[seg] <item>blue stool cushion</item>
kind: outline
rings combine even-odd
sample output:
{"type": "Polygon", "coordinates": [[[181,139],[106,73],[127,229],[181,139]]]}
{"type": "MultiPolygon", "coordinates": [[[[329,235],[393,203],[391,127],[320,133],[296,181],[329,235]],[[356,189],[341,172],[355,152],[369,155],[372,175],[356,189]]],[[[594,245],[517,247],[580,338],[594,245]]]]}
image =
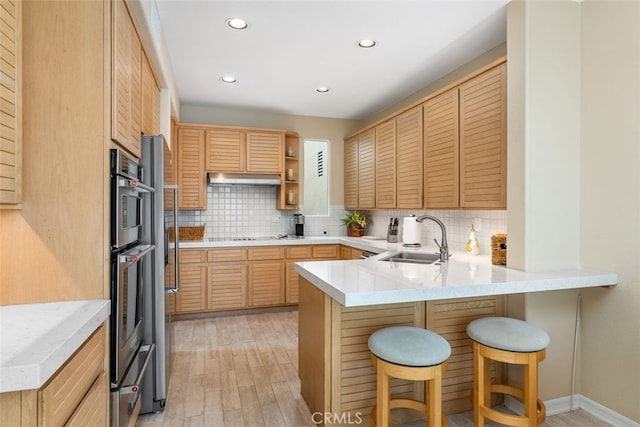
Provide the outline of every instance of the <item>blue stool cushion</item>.
{"type": "Polygon", "coordinates": [[[448,342],[438,334],[422,328],[403,326],[396,326],[378,330],[371,335],[368,341],[369,350],[379,358],[391,363],[408,366],[418,366],[423,367],[437,365],[448,359],[451,354],[451,348],[448,342]]]}
{"type": "Polygon", "coordinates": [[[536,352],[546,348],[549,344],[550,340],[549,335],[542,329],[521,320],[503,317],[487,317],[474,320],[467,325],[467,333],[471,339],[483,345],[494,348],[508,351],[519,352],[536,352]]]}

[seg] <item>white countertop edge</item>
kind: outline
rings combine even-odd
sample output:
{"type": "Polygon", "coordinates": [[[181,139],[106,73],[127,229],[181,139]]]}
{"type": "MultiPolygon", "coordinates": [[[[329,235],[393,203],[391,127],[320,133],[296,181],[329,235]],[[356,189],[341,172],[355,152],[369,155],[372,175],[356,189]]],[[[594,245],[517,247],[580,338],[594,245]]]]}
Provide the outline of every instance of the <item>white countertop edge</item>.
{"type": "MultiPolygon", "coordinates": [[[[304,245],[327,244],[345,244],[359,249],[377,252],[383,252],[391,249],[389,245],[397,246],[394,244],[389,244],[384,240],[372,240],[342,236],[307,236],[302,239],[289,239],[285,238],[281,239],[259,240],[221,241],[179,241],[179,249],[197,249],[218,248],[241,247],[266,246],[281,246],[304,245]]],[[[172,243],[171,247],[174,247],[172,243]]]]}
{"type": "Polygon", "coordinates": [[[320,277],[296,263],[295,271],[337,302],[347,307],[439,300],[449,299],[525,293],[583,288],[608,286],[617,284],[617,275],[612,273],[601,273],[583,269],[576,269],[539,273],[528,273],[531,279],[489,283],[465,284],[446,287],[412,288],[405,288],[400,284],[398,289],[346,293],[332,285],[320,277]]]}
{"type": "Polygon", "coordinates": [[[110,315],[110,300],[97,300],[75,301],[18,305],[0,307],[1,330],[2,334],[0,350],[0,393],[24,390],[37,389],[43,386],[51,377],[80,347],[110,315]],[[11,334],[4,329],[12,326],[19,332],[21,322],[31,322],[25,333],[11,334]],[[47,330],[40,329],[49,326],[47,330]]]}

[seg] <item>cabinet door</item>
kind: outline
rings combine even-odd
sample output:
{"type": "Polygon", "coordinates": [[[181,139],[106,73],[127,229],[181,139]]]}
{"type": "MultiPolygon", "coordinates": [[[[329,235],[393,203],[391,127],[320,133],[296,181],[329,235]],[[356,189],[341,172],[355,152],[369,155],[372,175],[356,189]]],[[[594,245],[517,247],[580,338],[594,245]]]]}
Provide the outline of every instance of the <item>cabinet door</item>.
{"type": "Polygon", "coordinates": [[[422,152],[422,109],[419,105],[399,115],[396,119],[397,145],[397,149],[396,153],[397,157],[397,208],[403,209],[410,208],[422,208],[423,204],[423,167],[422,163],[423,159],[422,152]]]}
{"type": "Polygon", "coordinates": [[[346,209],[358,209],[358,136],[355,136],[344,141],[344,204],[346,209]]]}
{"type": "Polygon", "coordinates": [[[340,252],[338,245],[317,245],[312,247],[312,255],[314,259],[339,259],[340,252]]]}
{"type": "Polygon", "coordinates": [[[286,281],[285,285],[286,289],[285,294],[285,300],[286,304],[297,304],[299,300],[299,276],[295,269],[294,262],[286,262],[286,281]]]}
{"type": "Polygon", "coordinates": [[[375,132],[375,182],[376,198],[375,207],[379,209],[383,208],[388,209],[396,208],[396,120],[392,119],[377,126],[375,132]]]}
{"type": "Polygon", "coordinates": [[[204,139],[205,133],[203,129],[193,128],[179,128],[178,133],[178,174],[179,196],[179,207],[182,209],[206,209],[206,179],[203,156],[204,152],[204,139]]]}
{"type": "Polygon", "coordinates": [[[22,202],[22,185],[21,181],[22,170],[22,96],[21,83],[22,63],[22,1],[2,2],[0,8],[4,9],[2,33],[0,40],[0,205],[15,205],[22,202]]]}
{"type": "Polygon", "coordinates": [[[249,264],[249,306],[253,307],[264,306],[279,305],[283,304],[285,300],[284,289],[285,278],[284,265],[284,261],[272,261],[270,262],[253,262],[249,264]]]}
{"type": "Polygon", "coordinates": [[[258,173],[282,173],[283,168],[284,136],[282,133],[277,133],[247,132],[246,139],[246,148],[247,152],[246,159],[246,171],[258,173]]]}
{"type": "Polygon", "coordinates": [[[375,184],[375,174],[376,170],[375,159],[375,127],[360,134],[358,140],[358,184],[359,188],[358,195],[358,207],[361,209],[371,209],[375,208],[376,189],[375,184]]]}
{"type": "Polygon", "coordinates": [[[126,5],[123,0],[116,0],[113,4],[114,17],[113,22],[112,94],[112,139],[131,152],[135,157],[140,157],[140,113],[140,97],[141,45],[136,33],[126,5]]]}
{"type": "Polygon", "coordinates": [[[424,121],[424,193],[426,209],[440,209],[457,208],[459,204],[459,165],[458,89],[455,88],[429,100],[423,105],[424,121]]]}
{"type": "Polygon", "coordinates": [[[208,268],[208,286],[209,294],[207,306],[208,310],[225,310],[247,308],[247,269],[244,261],[231,262],[210,264],[208,268]]]}
{"type": "Polygon", "coordinates": [[[506,209],[506,65],[503,64],[472,79],[460,86],[460,208],[506,209]]]}
{"type": "Polygon", "coordinates": [[[244,171],[245,143],[245,133],[239,130],[231,129],[210,129],[206,131],[206,148],[205,167],[208,172],[240,172],[244,171]]]}
{"type": "Polygon", "coordinates": [[[179,291],[176,295],[176,313],[180,313],[199,312],[207,309],[206,289],[207,271],[206,265],[200,264],[186,264],[180,261],[179,278],[179,291]]]}
{"type": "Polygon", "coordinates": [[[160,133],[159,126],[159,122],[160,92],[150,63],[147,57],[143,53],[142,64],[142,132],[146,135],[156,135],[160,133]]]}

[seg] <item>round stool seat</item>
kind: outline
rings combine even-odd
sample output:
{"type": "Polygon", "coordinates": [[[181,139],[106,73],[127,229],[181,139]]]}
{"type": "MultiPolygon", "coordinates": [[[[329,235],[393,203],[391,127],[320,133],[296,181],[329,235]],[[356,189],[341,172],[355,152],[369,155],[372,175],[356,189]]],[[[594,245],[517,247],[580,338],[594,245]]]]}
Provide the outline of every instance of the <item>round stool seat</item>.
{"type": "Polygon", "coordinates": [[[536,352],[546,348],[549,344],[550,340],[549,336],[546,331],[521,320],[503,317],[487,317],[477,319],[468,324],[467,329],[467,333],[471,339],[483,345],[498,349],[515,352],[536,352]]]}
{"type": "Polygon", "coordinates": [[[377,357],[390,363],[408,366],[417,366],[421,367],[437,365],[447,360],[451,354],[451,348],[448,342],[441,336],[428,330],[415,327],[403,326],[395,326],[378,330],[371,335],[368,341],[369,350],[377,357]]]}

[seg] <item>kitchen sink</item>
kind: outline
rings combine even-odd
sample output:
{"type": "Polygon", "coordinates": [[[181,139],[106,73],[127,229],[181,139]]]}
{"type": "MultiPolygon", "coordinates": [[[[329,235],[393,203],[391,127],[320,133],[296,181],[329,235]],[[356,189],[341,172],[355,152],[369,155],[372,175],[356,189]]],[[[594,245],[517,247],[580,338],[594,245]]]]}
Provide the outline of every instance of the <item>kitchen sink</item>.
{"type": "Polygon", "coordinates": [[[431,264],[436,262],[440,260],[440,255],[438,254],[425,253],[411,252],[400,252],[384,258],[379,259],[382,261],[401,262],[408,263],[427,264],[431,264]]]}

